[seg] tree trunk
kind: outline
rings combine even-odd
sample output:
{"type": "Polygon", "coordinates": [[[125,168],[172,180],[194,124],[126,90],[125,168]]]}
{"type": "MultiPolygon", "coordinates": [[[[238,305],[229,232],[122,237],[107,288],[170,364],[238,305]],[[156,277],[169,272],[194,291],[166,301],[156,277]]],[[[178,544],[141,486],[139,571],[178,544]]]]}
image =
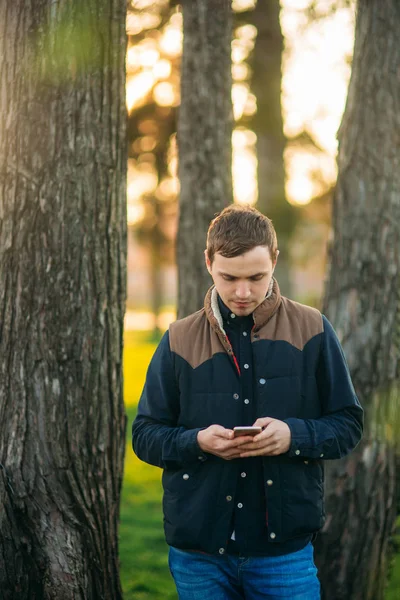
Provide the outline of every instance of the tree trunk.
{"type": "Polygon", "coordinates": [[[277,231],[280,254],[275,273],[283,294],[290,295],[290,277],[289,240],[295,224],[293,207],[286,201],[285,183],[284,153],[286,141],[284,136],[281,99],[283,38],[280,25],[280,7],[279,0],[257,0],[256,8],[249,15],[252,23],[258,30],[251,62],[252,72],[252,89],[257,99],[257,111],[251,121],[251,127],[257,135],[258,183],[258,195],[257,208],[264,214],[271,218],[277,231]]]}
{"type": "Polygon", "coordinates": [[[122,352],[126,283],[126,247],[125,50],[125,1],[97,0],[58,2],[51,0],[18,0],[0,3],[2,34],[0,38],[0,165],[1,181],[0,204],[0,361],[0,593],[2,600],[65,600],[116,599],[122,597],[118,569],[118,534],[119,504],[123,465],[125,419],[122,397],[122,352]]]}
{"type": "Polygon", "coordinates": [[[209,223],[216,213],[232,202],[231,149],[232,123],[231,88],[231,58],[232,12],[230,0],[184,0],[182,4],[184,33],[181,84],[181,103],[178,122],[179,176],[181,185],[179,227],[177,241],[178,285],[178,318],[202,308],[205,293],[211,282],[205,266],[203,253],[206,245],[206,234],[209,223]]]}
{"type": "Polygon", "coordinates": [[[400,9],[397,0],[383,0],[376,2],[359,0],[353,66],[346,109],[340,132],[339,175],[335,193],[333,214],[334,236],[330,257],[330,272],[325,301],[325,311],[334,324],[343,344],[358,395],[366,411],[366,432],[358,449],[345,460],[330,463],[327,475],[327,522],[317,541],[317,558],[325,598],[329,600],[382,600],[386,578],[388,539],[392,532],[396,513],[395,480],[395,442],[399,432],[398,427],[400,335],[400,163],[398,151],[400,135],[400,47],[398,43],[398,32],[400,28],[400,9]]]}

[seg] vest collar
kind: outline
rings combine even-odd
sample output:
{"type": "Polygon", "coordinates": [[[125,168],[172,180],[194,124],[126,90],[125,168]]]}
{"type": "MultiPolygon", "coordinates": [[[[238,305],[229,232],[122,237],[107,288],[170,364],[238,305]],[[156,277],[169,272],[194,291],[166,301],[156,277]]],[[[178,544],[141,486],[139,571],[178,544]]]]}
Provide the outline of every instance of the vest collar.
{"type": "MultiPolygon", "coordinates": [[[[274,277],[272,280],[272,289],[270,288],[266,297],[262,303],[258,306],[252,314],[254,322],[254,331],[259,329],[273,316],[280,306],[281,300],[281,296],[278,283],[274,277]]],[[[210,324],[217,333],[222,333],[224,338],[226,338],[226,333],[223,327],[223,321],[218,302],[218,294],[214,285],[207,292],[204,303],[205,313],[210,324]]]]}

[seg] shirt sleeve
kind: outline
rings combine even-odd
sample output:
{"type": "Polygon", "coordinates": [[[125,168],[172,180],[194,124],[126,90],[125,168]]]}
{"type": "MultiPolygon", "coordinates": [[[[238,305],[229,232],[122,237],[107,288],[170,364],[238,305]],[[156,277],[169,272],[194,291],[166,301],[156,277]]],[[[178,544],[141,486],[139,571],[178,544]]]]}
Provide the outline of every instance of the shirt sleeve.
{"type": "Polygon", "coordinates": [[[291,431],[291,445],[287,455],[316,459],[338,459],[349,453],[358,443],[362,437],[363,427],[363,410],[356,396],[344,354],[334,329],[326,317],[322,315],[324,328],[321,347],[316,372],[316,378],[319,397],[322,408],[322,417],[317,419],[305,419],[289,418],[285,420],[291,431]]]}
{"type": "Polygon", "coordinates": [[[173,357],[169,342],[169,335],[168,330],[164,335],[151,361],[149,366],[143,391],[139,402],[137,415],[132,426],[132,442],[133,450],[140,459],[150,464],[166,469],[178,469],[191,462],[207,460],[207,456],[201,449],[197,441],[197,435],[201,428],[189,429],[177,425],[180,411],[180,391],[176,380],[173,357]]]}

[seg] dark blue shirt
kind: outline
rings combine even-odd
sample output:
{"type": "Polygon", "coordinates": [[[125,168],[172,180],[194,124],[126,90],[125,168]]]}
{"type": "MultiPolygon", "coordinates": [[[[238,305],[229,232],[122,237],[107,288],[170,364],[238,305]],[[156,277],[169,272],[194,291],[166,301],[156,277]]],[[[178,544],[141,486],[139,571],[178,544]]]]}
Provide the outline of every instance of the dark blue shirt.
{"type": "MultiPolygon", "coordinates": [[[[228,553],[245,555],[277,555],[286,554],[300,550],[311,540],[311,536],[296,538],[284,543],[272,545],[268,543],[267,514],[268,508],[264,490],[264,481],[263,466],[261,457],[236,458],[237,468],[237,481],[236,492],[231,501],[235,503],[233,514],[232,523],[235,539],[230,541],[227,549],[228,553]]],[[[241,317],[236,315],[229,310],[218,296],[218,301],[223,321],[224,328],[234,352],[240,372],[240,392],[233,401],[241,403],[242,420],[237,426],[252,425],[258,417],[268,415],[258,415],[253,392],[254,387],[252,346],[250,333],[254,324],[252,314],[241,317]]]]}

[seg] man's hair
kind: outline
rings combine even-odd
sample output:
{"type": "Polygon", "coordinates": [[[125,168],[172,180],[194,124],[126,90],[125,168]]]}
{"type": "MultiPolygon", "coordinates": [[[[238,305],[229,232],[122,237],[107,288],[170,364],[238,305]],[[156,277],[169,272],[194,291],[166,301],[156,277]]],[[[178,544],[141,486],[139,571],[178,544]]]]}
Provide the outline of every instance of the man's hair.
{"type": "Polygon", "coordinates": [[[277,238],[275,230],[271,220],[253,207],[240,205],[230,205],[217,215],[211,222],[208,230],[207,239],[207,255],[212,264],[216,252],[227,258],[235,257],[243,254],[258,246],[265,246],[269,249],[272,261],[276,260],[277,254],[277,238]]]}

